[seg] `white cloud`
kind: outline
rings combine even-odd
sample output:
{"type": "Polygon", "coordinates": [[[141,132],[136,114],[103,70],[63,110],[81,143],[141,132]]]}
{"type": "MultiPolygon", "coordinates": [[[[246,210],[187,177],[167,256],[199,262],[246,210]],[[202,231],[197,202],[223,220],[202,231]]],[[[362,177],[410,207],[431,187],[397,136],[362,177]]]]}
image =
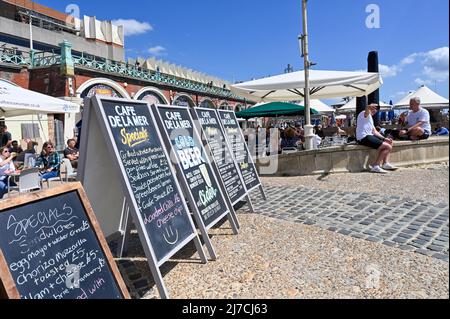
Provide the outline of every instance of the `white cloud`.
{"type": "Polygon", "coordinates": [[[153,30],[152,24],[151,26],[148,22],[140,22],[134,19],[118,19],[112,21],[113,24],[119,26],[123,26],[124,28],[124,32],[125,36],[130,36],[142,34],[153,30]]]}
{"type": "Polygon", "coordinates": [[[424,68],[423,72],[429,79],[434,80],[441,82],[447,80],[449,77],[449,47],[442,47],[428,52],[424,54],[424,58],[423,65],[424,63],[424,68]]]}
{"type": "Polygon", "coordinates": [[[397,65],[388,66],[386,65],[380,64],[379,66],[379,70],[382,76],[383,77],[387,78],[396,76],[398,73],[402,71],[397,65]]]}
{"type": "Polygon", "coordinates": [[[156,46],[148,49],[148,52],[153,55],[156,56],[158,56],[165,55],[167,50],[164,47],[160,46],[156,46]]]}
{"type": "Polygon", "coordinates": [[[421,73],[423,78],[419,77],[415,79],[414,83],[421,85],[425,84],[429,85],[435,82],[443,82],[449,79],[449,46],[436,49],[425,52],[420,52],[411,54],[404,58],[398,63],[390,66],[381,64],[379,67],[381,75],[386,78],[397,76],[399,73],[403,72],[405,67],[419,62],[423,66],[421,73]]]}
{"type": "Polygon", "coordinates": [[[416,53],[412,54],[404,58],[400,63],[401,66],[404,66],[415,63],[416,60],[418,55],[419,54],[416,53]]]}
{"type": "Polygon", "coordinates": [[[431,80],[427,79],[429,80],[424,80],[420,78],[416,78],[414,82],[418,85],[420,86],[425,85],[431,85],[433,84],[431,80]]]}

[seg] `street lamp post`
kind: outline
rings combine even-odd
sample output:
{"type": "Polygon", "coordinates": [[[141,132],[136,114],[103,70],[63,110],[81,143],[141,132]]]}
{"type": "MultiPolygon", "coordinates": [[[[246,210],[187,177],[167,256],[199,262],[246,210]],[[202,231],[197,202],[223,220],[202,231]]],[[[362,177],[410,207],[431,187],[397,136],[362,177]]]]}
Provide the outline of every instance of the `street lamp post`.
{"type": "Polygon", "coordinates": [[[301,41],[302,53],[304,60],[305,84],[304,92],[305,122],[305,128],[304,126],[305,134],[305,149],[309,150],[313,149],[313,138],[314,136],[313,131],[313,127],[311,124],[310,99],[309,70],[311,66],[311,62],[309,60],[308,35],[307,12],[307,0],[302,0],[303,26],[303,33],[300,37],[301,41]]]}

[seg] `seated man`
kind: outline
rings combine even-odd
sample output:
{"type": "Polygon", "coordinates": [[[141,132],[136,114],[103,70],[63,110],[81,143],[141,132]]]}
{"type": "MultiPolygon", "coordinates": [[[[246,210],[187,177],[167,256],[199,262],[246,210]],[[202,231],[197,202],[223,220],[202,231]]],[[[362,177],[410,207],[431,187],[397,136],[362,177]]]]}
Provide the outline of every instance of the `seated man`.
{"type": "Polygon", "coordinates": [[[27,144],[27,149],[20,153],[19,154],[16,159],[16,161],[20,162],[24,162],[26,153],[27,154],[32,154],[36,155],[37,152],[36,151],[35,146],[39,145],[37,144],[39,143],[30,140],[26,140],[27,144]]]}
{"type": "Polygon", "coordinates": [[[436,132],[435,130],[432,134],[432,135],[441,136],[449,135],[449,130],[446,128],[442,126],[443,125],[439,123],[437,126],[436,132]]]}
{"type": "Polygon", "coordinates": [[[18,141],[14,140],[16,141],[13,141],[11,145],[10,152],[14,153],[19,154],[23,152],[23,149],[19,146],[18,141]]]}
{"type": "Polygon", "coordinates": [[[395,170],[398,168],[389,163],[389,156],[392,150],[393,144],[393,139],[383,137],[376,129],[373,121],[373,117],[377,112],[377,104],[371,104],[366,107],[365,111],[361,112],[358,117],[357,122],[356,137],[359,144],[378,150],[379,152],[377,159],[371,168],[371,172],[385,174],[389,170],[395,170]]]}
{"type": "Polygon", "coordinates": [[[70,160],[72,165],[72,167],[76,169],[77,167],[79,156],[79,150],[75,147],[76,143],[77,142],[73,139],[69,139],[67,142],[68,147],[64,150],[64,157],[70,160]]]}
{"type": "Polygon", "coordinates": [[[410,111],[406,119],[407,124],[409,128],[400,131],[400,138],[408,137],[411,140],[423,140],[428,139],[431,135],[430,115],[428,111],[420,106],[421,101],[419,97],[415,97],[410,100],[410,111]]]}

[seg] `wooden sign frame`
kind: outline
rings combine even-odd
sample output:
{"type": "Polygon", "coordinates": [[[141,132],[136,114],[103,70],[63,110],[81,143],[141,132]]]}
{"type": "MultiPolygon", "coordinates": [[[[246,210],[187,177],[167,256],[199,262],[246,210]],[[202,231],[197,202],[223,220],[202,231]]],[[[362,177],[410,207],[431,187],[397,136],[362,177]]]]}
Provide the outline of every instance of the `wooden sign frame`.
{"type": "MultiPolygon", "coordinates": [[[[234,221],[238,219],[232,214],[235,214],[233,207],[230,208],[228,196],[223,193],[222,188],[215,171],[215,163],[207,155],[207,159],[213,170],[212,177],[219,186],[219,194],[223,197],[225,205],[227,206],[227,210],[208,225],[204,224],[201,214],[198,208],[195,204],[195,200],[191,191],[183,169],[176,156],[177,155],[172,155],[178,160],[174,164],[177,168],[178,177],[180,180],[186,197],[187,197],[189,205],[196,221],[198,227],[207,247],[211,260],[217,260],[217,255],[212,245],[207,231],[210,229],[222,220],[226,215],[228,219],[234,234],[238,234],[238,227],[234,221]]],[[[179,110],[186,111],[192,124],[193,138],[198,140],[200,142],[200,146],[204,149],[204,153],[208,155],[210,152],[205,147],[195,125],[188,107],[161,105],[152,105],[152,110],[156,118],[166,144],[167,150],[173,150],[173,146],[170,137],[164,127],[162,118],[159,112],[159,108],[169,108],[174,111],[179,110]]]]}
{"type": "Polygon", "coordinates": [[[240,135],[243,142],[244,148],[249,160],[249,164],[251,164],[254,168],[258,181],[258,185],[254,186],[250,189],[247,188],[249,193],[250,192],[258,187],[265,202],[266,200],[267,202],[267,197],[263,186],[253,158],[248,148],[248,146],[243,135],[242,129],[240,127],[236,117],[234,111],[224,110],[216,110],[217,113],[220,120],[220,123],[224,132],[229,146],[234,156],[235,155],[232,146],[231,142],[229,138],[228,134],[226,134],[226,129],[222,122],[222,117],[221,119],[220,113],[224,113],[225,114],[227,113],[232,115],[232,117],[236,122],[239,129],[240,135]]]}
{"type": "MultiPolygon", "coordinates": [[[[100,226],[90,203],[81,183],[77,182],[70,184],[28,195],[22,196],[16,198],[0,201],[0,214],[5,210],[11,209],[15,207],[36,202],[75,191],[78,193],[82,205],[85,210],[87,219],[91,226],[94,234],[100,245],[100,247],[106,258],[107,264],[123,298],[127,300],[131,298],[117,266],[114,260],[100,226]]],[[[20,295],[9,269],[8,265],[0,247],[0,290],[3,282],[3,291],[0,291],[0,297],[4,297],[8,299],[20,299],[20,295]]]]}
{"type": "MultiPolygon", "coordinates": [[[[210,112],[214,113],[218,121],[218,127],[224,139],[222,142],[224,143],[225,152],[228,152],[232,159],[233,163],[238,175],[240,183],[245,191],[245,194],[233,201],[232,201],[230,196],[231,205],[234,206],[246,197],[246,199],[252,212],[254,212],[253,205],[249,196],[249,192],[246,186],[240,170],[237,163],[233,153],[227,140],[226,135],[220,122],[221,120],[219,116],[215,110],[208,108],[196,107],[191,110],[191,114],[195,121],[198,121],[199,130],[204,138],[206,144],[209,147],[211,156],[215,162],[212,152],[208,138],[204,130],[200,120],[199,112],[210,112]]],[[[227,193],[225,185],[225,180],[222,178],[224,192],[227,193]]],[[[219,168],[217,162],[216,164],[218,173],[218,176],[221,176],[219,168]]]]}
{"type": "MultiPolygon", "coordinates": [[[[88,107],[90,108],[89,119],[90,126],[97,122],[103,135],[106,146],[109,151],[109,155],[113,158],[112,162],[118,176],[118,181],[121,183],[126,202],[129,206],[129,211],[133,219],[146,255],[148,264],[161,297],[161,298],[166,299],[170,297],[164,283],[163,277],[159,268],[186,245],[193,240],[202,262],[207,264],[207,259],[194,224],[190,216],[188,218],[192,230],[192,234],[174,248],[163,258],[159,260],[157,259],[141,215],[129,181],[122,162],[118,156],[119,153],[110,127],[109,126],[103,109],[101,106],[101,101],[110,101],[118,103],[131,103],[135,105],[141,105],[148,110],[158,138],[161,142],[162,149],[167,159],[170,158],[155,120],[154,115],[148,103],[144,101],[131,100],[107,97],[96,96],[91,99],[88,107]],[[92,123],[93,115],[95,118],[92,123]]],[[[176,175],[171,165],[169,165],[170,172],[174,178],[174,185],[179,193],[183,194],[181,187],[177,180],[176,175]]],[[[122,217],[121,224],[130,224],[126,215],[127,210],[126,205],[121,205],[122,217]]],[[[183,197],[181,201],[186,212],[190,212],[183,197]]],[[[118,230],[123,232],[123,236],[127,236],[127,230],[118,230]]]]}

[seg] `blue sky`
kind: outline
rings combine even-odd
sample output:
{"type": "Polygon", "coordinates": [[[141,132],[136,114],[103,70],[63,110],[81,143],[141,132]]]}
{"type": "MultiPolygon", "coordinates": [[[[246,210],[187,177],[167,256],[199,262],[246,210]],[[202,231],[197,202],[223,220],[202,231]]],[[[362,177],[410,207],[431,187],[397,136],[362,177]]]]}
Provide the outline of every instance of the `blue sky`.
{"type": "MultiPolygon", "coordinates": [[[[101,20],[122,20],[126,27],[126,40],[127,56],[155,57],[231,81],[243,81],[282,73],[289,62],[296,70],[303,69],[297,37],[301,32],[301,0],[233,0],[221,1],[207,0],[175,1],[171,0],[127,1],[84,0],[61,1],[39,0],[37,2],[65,12],[66,5],[73,3],[79,5],[81,15],[95,16],[101,20]]],[[[391,99],[395,102],[412,90],[417,89],[420,84],[425,84],[448,99],[449,93],[449,4],[448,0],[309,0],[308,8],[309,12],[310,52],[311,60],[319,64],[314,69],[355,71],[367,69],[367,52],[374,50],[378,51],[384,82],[381,92],[381,99],[387,102],[391,99]],[[379,28],[367,28],[366,20],[374,11],[366,12],[366,8],[373,3],[379,8],[379,28]]]]}

